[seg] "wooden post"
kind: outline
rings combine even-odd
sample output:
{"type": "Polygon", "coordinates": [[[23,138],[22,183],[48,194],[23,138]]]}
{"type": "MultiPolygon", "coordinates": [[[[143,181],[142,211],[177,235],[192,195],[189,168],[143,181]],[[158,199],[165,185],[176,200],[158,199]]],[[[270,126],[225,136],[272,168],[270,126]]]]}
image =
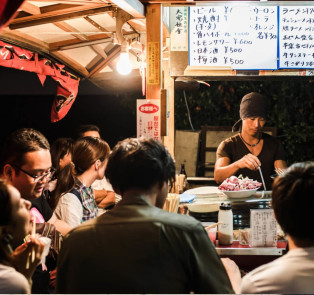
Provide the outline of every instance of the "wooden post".
{"type": "Polygon", "coordinates": [[[167,108],[169,113],[168,122],[168,135],[163,137],[163,142],[165,146],[166,146],[173,157],[175,157],[175,152],[174,148],[175,144],[175,134],[174,113],[175,110],[174,105],[174,78],[170,77],[170,67],[169,69],[170,64],[168,59],[167,59],[163,61],[164,84],[163,88],[167,89],[168,99],[168,108],[167,108]]]}
{"type": "Polygon", "coordinates": [[[161,56],[162,52],[161,48],[162,42],[162,27],[161,4],[147,4],[146,25],[147,51],[147,64],[146,95],[146,99],[160,99],[161,81],[161,72],[162,74],[161,65],[161,56]]]}

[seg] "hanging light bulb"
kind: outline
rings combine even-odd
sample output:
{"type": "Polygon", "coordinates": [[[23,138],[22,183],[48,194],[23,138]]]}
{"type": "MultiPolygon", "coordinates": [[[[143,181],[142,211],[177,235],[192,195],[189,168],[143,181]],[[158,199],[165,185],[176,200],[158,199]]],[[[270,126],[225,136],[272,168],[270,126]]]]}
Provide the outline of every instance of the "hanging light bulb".
{"type": "Polygon", "coordinates": [[[132,65],[130,61],[128,49],[128,43],[127,41],[123,41],[121,46],[121,50],[119,60],[117,64],[117,71],[122,75],[126,75],[130,73],[132,69],[132,65]]]}

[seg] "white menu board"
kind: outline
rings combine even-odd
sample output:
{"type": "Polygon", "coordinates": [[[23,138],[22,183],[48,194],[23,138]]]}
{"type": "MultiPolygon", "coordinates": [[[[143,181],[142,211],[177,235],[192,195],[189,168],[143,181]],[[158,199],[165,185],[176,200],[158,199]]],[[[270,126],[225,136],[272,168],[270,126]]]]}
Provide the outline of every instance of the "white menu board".
{"type": "Polygon", "coordinates": [[[160,99],[145,100],[147,99],[138,99],[137,102],[137,137],[154,138],[160,140],[160,103],[160,99]]]}
{"type": "Polygon", "coordinates": [[[279,55],[280,61],[279,68],[295,68],[300,69],[305,68],[309,69],[314,68],[314,6],[281,6],[279,12],[280,19],[279,26],[279,55]]]}
{"type": "Polygon", "coordinates": [[[277,69],[277,53],[278,31],[278,6],[262,6],[242,5],[240,6],[226,5],[224,6],[200,6],[190,7],[189,17],[189,66],[204,66],[216,68],[223,67],[235,69],[246,69],[250,70],[255,69],[277,69]]]}
{"type": "Polygon", "coordinates": [[[250,209],[250,229],[251,227],[250,236],[250,247],[277,247],[277,223],[274,214],[273,209],[250,209]]]}

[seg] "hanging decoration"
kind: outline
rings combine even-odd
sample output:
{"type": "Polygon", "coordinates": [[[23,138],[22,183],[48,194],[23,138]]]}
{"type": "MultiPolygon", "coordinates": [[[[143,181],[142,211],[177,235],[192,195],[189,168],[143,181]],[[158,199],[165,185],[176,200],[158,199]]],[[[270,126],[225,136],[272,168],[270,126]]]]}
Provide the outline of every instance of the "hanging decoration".
{"type": "Polygon", "coordinates": [[[51,122],[56,122],[65,117],[75,100],[78,92],[79,78],[64,70],[64,65],[54,63],[48,59],[40,56],[36,53],[0,41],[0,66],[3,66],[36,73],[43,85],[47,76],[49,76],[57,82],[57,93],[52,105],[51,114],[51,122]]]}

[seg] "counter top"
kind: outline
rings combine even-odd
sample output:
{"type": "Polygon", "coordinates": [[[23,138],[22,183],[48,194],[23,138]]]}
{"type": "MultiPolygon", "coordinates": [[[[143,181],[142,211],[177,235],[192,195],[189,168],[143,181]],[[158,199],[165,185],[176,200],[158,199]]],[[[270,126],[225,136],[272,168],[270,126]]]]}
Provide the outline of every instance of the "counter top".
{"type": "Polygon", "coordinates": [[[273,247],[257,247],[251,248],[250,246],[246,245],[241,245],[240,246],[239,241],[234,241],[232,245],[225,246],[221,245],[218,244],[218,241],[216,241],[216,248],[218,255],[222,256],[229,255],[262,255],[275,256],[279,256],[283,255],[287,245],[287,241],[278,241],[277,244],[277,248],[273,247]]]}

